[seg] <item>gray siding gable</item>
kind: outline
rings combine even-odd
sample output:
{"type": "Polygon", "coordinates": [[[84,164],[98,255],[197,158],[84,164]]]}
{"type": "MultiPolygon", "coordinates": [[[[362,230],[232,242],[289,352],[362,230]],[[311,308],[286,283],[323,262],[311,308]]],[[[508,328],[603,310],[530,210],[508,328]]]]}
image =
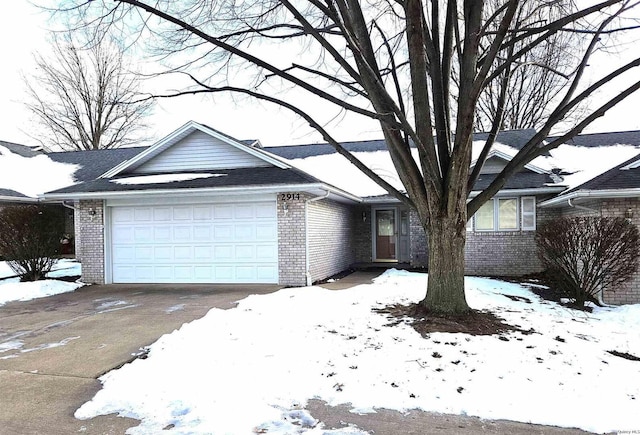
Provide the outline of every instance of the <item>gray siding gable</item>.
{"type": "Polygon", "coordinates": [[[233,169],[272,166],[267,162],[215,137],[198,130],[196,130],[173,145],[141,165],[133,169],[131,173],[161,173],[187,171],[233,169]]]}

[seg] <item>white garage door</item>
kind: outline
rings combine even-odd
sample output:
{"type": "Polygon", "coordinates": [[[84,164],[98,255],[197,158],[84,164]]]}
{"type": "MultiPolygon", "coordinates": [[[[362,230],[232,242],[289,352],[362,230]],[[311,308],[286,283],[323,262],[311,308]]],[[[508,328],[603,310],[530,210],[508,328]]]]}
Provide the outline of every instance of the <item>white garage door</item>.
{"type": "Polygon", "coordinates": [[[152,206],[127,206],[111,207],[112,275],[114,283],[278,283],[278,277],[276,204],[274,200],[265,202],[152,206]]]}

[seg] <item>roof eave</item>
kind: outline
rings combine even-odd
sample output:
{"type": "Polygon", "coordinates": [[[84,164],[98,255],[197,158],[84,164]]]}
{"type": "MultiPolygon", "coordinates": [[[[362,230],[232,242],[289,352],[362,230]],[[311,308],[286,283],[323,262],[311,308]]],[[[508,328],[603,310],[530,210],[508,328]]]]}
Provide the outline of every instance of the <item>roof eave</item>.
{"type": "Polygon", "coordinates": [[[580,190],[561,195],[538,204],[542,207],[553,207],[570,206],[569,201],[584,198],[602,199],[609,198],[619,198],[640,197],[640,188],[630,188],[626,189],[614,189],[592,190],[580,190]]]}
{"type": "Polygon", "coordinates": [[[303,183],[299,184],[281,184],[258,186],[239,186],[196,188],[168,189],[140,190],[116,191],[81,192],[59,193],[47,193],[41,197],[46,200],[80,200],[134,197],[147,196],[183,196],[186,194],[193,194],[194,196],[215,194],[222,195],[252,194],[259,193],[276,193],[298,191],[302,191],[321,194],[329,192],[331,198],[333,199],[359,203],[363,201],[362,198],[325,183],[314,183],[306,184],[303,183]]]}

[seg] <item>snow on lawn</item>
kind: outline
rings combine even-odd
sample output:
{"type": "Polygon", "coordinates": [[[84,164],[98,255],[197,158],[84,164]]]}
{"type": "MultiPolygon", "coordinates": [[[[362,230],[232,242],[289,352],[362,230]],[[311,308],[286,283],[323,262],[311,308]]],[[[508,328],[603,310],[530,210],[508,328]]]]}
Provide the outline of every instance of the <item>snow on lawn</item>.
{"type": "Polygon", "coordinates": [[[73,283],[56,280],[42,280],[31,282],[12,282],[0,281],[0,306],[11,301],[26,301],[34,299],[73,291],[85,284],[81,283],[73,283]]]}
{"type": "Polygon", "coordinates": [[[426,340],[407,325],[387,326],[389,319],[371,310],[391,303],[408,303],[422,298],[426,284],[426,275],[390,270],[373,283],[341,291],[331,291],[316,287],[285,289],[269,295],[249,296],[231,310],[212,309],[206,316],[164,336],[151,346],[148,359],[134,361],[101,377],[103,389],[74,414],[82,420],[110,412],[142,420],[141,424],[127,432],[133,434],[158,433],[168,425],[173,433],[249,433],[262,430],[269,433],[328,433],[303,409],[308,400],[316,397],[333,405],[349,403],[355,412],[375,412],[375,407],[407,411],[414,409],[579,428],[591,431],[636,430],[640,427],[640,383],[640,362],[611,355],[608,350],[637,355],[640,348],[640,306],[595,309],[593,313],[577,312],[541,299],[520,285],[482,278],[467,278],[467,294],[471,307],[490,310],[525,330],[533,328],[533,334],[510,333],[499,336],[474,336],[466,334],[432,333],[426,340]]]}
{"type": "MultiPolygon", "coordinates": [[[[16,275],[6,262],[0,262],[0,306],[11,301],[24,301],[73,291],[85,284],[81,283],[73,283],[51,279],[32,282],[20,282],[18,278],[2,279],[16,275]]],[[[58,278],[68,276],[77,276],[81,274],[81,268],[80,263],[75,260],[67,259],[60,259],[54,266],[52,270],[47,276],[51,278],[58,278]]]]}

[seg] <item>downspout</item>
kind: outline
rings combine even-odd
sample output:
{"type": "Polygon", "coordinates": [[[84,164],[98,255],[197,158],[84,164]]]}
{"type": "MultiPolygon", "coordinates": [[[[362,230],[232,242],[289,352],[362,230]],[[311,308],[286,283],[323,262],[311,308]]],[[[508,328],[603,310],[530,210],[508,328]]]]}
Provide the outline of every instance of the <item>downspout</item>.
{"type": "Polygon", "coordinates": [[[572,202],[573,198],[568,198],[567,201],[569,206],[576,209],[581,210],[587,211],[595,213],[600,214],[600,211],[595,209],[584,206],[582,206],[575,204],[572,202]]]}
{"type": "Polygon", "coordinates": [[[79,208],[74,206],[67,203],[67,201],[62,201],[62,203],[61,204],[66,208],[73,210],[75,212],[79,211],[80,210],[79,208]]]}
{"type": "MultiPolygon", "coordinates": [[[[591,208],[585,206],[581,206],[573,203],[572,200],[574,198],[569,198],[567,201],[569,206],[576,209],[598,214],[600,216],[601,212],[602,211],[591,208]]],[[[603,306],[605,306],[606,305],[603,299],[603,290],[601,287],[598,291],[597,295],[598,303],[603,306]]]]}
{"type": "Polygon", "coordinates": [[[320,200],[325,199],[329,196],[330,192],[327,190],[324,195],[319,196],[311,198],[305,201],[305,269],[306,285],[308,286],[312,285],[312,278],[310,272],[309,247],[309,229],[308,222],[309,224],[308,215],[308,207],[311,202],[319,201],[320,200]]]}

